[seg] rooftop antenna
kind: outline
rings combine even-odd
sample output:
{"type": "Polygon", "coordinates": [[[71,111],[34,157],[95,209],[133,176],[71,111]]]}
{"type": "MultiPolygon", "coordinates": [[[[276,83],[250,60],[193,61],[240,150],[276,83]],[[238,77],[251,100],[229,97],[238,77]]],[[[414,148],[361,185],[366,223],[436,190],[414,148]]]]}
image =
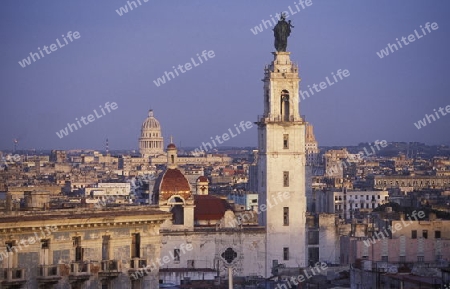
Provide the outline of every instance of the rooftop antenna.
{"type": "Polygon", "coordinates": [[[106,150],[106,155],[110,154],[109,153],[109,142],[108,138],[106,138],[106,142],[105,146],[106,150]]]}
{"type": "Polygon", "coordinates": [[[17,148],[19,141],[17,138],[13,140],[14,144],[14,149],[13,153],[16,153],[17,148]]]}

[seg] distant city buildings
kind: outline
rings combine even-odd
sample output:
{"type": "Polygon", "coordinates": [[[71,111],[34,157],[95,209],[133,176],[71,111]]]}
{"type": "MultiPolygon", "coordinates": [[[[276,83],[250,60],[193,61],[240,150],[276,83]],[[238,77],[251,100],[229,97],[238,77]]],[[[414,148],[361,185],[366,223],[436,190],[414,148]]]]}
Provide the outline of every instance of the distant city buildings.
{"type": "Polygon", "coordinates": [[[316,141],[313,129],[313,125],[309,123],[306,124],[305,139],[305,145],[306,165],[309,166],[315,166],[319,164],[319,153],[318,142],[316,141]]]}

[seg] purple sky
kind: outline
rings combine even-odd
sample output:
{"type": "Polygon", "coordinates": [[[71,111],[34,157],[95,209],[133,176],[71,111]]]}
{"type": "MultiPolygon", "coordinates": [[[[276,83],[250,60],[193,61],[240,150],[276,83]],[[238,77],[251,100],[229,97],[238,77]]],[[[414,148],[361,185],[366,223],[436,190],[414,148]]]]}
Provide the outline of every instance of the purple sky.
{"type": "MultiPolygon", "coordinates": [[[[0,87],[1,96],[0,149],[12,149],[14,138],[19,138],[19,149],[71,149],[80,148],[103,149],[105,140],[109,137],[110,149],[137,149],[141,125],[151,107],[162,126],[166,145],[171,134],[177,144],[197,147],[217,134],[221,135],[241,121],[254,121],[263,111],[263,67],[272,60],[273,34],[270,28],[254,36],[250,29],[289,7],[296,11],[294,1],[161,1],[151,0],[121,16],[115,11],[128,3],[123,0],[93,1],[58,0],[40,1],[4,0],[0,12],[0,87]],[[204,50],[214,50],[215,57],[158,87],[152,82],[174,67],[187,62],[204,50]],[[118,108],[61,139],[55,133],[82,116],[86,117],[107,102],[117,102],[118,108]],[[17,63],[45,45],[50,46],[58,38],[61,44],[68,31],[78,31],[81,37],[23,68],[17,63]]],[[[450,143],[450,114],[418,130],[413,124],[436,109],[450,105],[448,72],[450,33],[448,13],[450,2],[445,0],[427,1],[360,1],[354,0],[326,1],[312,0],[312,5],[289,17],[295,27],[288,42],[291,59],[299,64],[302,89],[324,80],[339,69],[349,69],[350,76],[301,102],[300,110],[314,126],[319,145],[349,145],[378,139],[392,141],[418,141],[431,144],[450,143]],[[382,59],[375,54],[398,38],[412,34],[427,22],[437,22],[439,28],[382,59]]],[[[256,146],[256,127],[223,144],[232,146],[256,146]]]]}

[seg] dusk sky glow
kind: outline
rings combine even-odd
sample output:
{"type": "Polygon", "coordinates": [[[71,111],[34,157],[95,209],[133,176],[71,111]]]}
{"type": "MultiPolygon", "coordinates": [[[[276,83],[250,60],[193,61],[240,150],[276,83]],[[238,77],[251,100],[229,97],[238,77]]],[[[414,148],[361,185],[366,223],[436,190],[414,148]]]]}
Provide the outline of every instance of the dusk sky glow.
{"type": "MultiPolygon", "coordinates": [[[[297,10],[298,1],[159,1],[149,0],[121,16],[115,11],[128,3],[124,0],[94,1],[44,1],[4,0],[0,14],[0,78],[1,96],[0,149],[13,149],[13,139],[19,138],[19,149],[102,149],[108,137],[110,149],[137,149],[141,125],[151,108],[161,124],[166,146],[171,135],[177,145],[195,147],[234,128],[241,122],[254,121],[263,113],[263,67],[273,60],[274,42],[272,26],[255,35],[251,30],[282,11],[298,11],[288,18],[293,26],[287,49],[291,54],[291,60],[298,63],[302,91],[333,78],[337,71],[347,69],[351,74],[300,102],[300,111],[312,125],[319,145],[351,145],[378,140],[423,142],[429,144],[450,144],[450,115],[439,114],[440,118],[419,129],[413,124],[450,104],[448,74],[450,34],[450,2],[445,0],[429,1],[367,1],[347,0],[335,1],[311,0],[313,5],[297,10]],[[100,114],[103,108],[104,114],[63,138],[59,138],[56,132],[96,111],[100,114]],[[187,62],[192,64],[190,69],[159,86],[153,81],[187,62]],[[413,41],[382,58],[377,54],[408,35],[413,41]],[[23,67],[18,63],[40,49],[45,56],[23,67]],[[106,112],[106,102],[117,104],[117,108],[106,112]],[[439,28],[426,30],[425,25],[435,23],[439,28]],[[205,50],[214,52],[214,58],[210,54],[199,59],[205,50]]],[[[222,144],[228,146],[257,146],[257,127],[250,129],[222,144]]]]}

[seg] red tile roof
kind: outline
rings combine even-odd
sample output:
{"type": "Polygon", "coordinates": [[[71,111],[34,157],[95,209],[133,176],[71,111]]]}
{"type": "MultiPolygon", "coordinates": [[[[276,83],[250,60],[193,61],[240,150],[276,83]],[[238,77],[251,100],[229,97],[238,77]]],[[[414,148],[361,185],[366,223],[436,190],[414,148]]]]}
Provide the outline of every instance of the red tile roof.
{"type": "Polygon", "coordinates": [[[194,210],[194,220],[220,220],[224,215],[227,210],[233,210],[227,201],[218,197],[209,195],[194,195],[194,201],[196,206],[194,210]]]}

